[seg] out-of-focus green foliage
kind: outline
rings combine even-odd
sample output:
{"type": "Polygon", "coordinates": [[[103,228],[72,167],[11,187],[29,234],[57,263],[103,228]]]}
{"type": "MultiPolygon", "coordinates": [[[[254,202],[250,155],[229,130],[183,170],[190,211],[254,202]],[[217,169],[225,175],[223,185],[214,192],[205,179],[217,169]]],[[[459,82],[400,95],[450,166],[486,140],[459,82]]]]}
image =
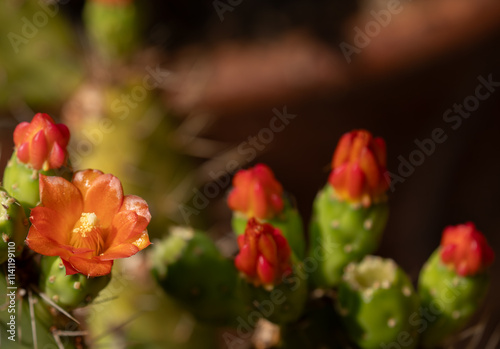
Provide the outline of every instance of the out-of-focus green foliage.
{"type": "Polygon", "coordinates": [[[0,1],[0,31],[2,35],[0,41],[0,108],[4,109],[16,103],[23,102],[31,106],[46,106],[59,105],[71,93],[81,80],[83,75],[83,70],[77,37],[67,18],[62,12],[63,4],[57,5],[47,5],[42,1],[30,0],[26,1],[0,1]]]}

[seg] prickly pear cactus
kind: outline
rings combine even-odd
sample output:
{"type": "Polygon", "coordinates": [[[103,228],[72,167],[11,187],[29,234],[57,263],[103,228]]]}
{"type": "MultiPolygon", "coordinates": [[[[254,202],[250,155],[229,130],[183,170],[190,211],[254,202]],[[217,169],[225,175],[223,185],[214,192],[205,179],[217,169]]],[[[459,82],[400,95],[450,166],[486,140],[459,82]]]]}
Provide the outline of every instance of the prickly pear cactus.
{"type": "Polygon", "coordinates": [[[261,316],[274,323],[283,324],[297,320],[303,312],[308,290],[307,280],[302,277],[303,265],[294,255],[287,240],[280,230],[267,223],[261,223],[254,218],[248,221],[244,234],[238,237],[239,253],[235,259],[235,266],[241,273],[241,281],[239,289],[245,304],[250,306],[248,317],[250,318],[253,314],[261,316]]]}
{"type": "Polygon", "coordinates": [[[0,188],[0,232],[1,236],[0,243],[0,264],[1,264],[8,260],[9,248],[17,258],[22,251],[24,246],[24,240],[28,231],[28,222],[26,218],[24,210],[21,206],[15,199],[8,195],[4,188],[0,188]]]}
{"type": "Polygon", "coordinates": [[[292,205],[291,200],[286,197],[283,191],[282,185],[276,179],[273,173],[269,167],[263,164],[257,164],[255,167],[244,170],[240,170],[233,178],[233,188],[228,197],[228,204],[233,212],[232,221],[232,227],[237,236],[244,234],[249,218],[255,218],[264,223],[269,223],[274,227],[279,229],[287,240],[291,248],[297,257],[302,260],[305,254],[305,237],[303,226],[302,219],[297,209],[292,205]]]}
{"type": "Polygon", "coordinates": [[[366,256],[361,262],[348,264],[343,276],[343,280],[339,287],[338,302],[338,311],[342,317],[346,328],[352,340],[360,347],[366,349],[390,347],[395,344],[407,348],[415,348],[417,344],[417,328],[411,324],[419,321],[419,299],[410,281],[402,269],[398,267],[393,260],[374,256],[366,256]]]}
{"type": "Polygon", "coordinates": [[[310,241],[309,256],[318,260],[319,267],[312,273],[312,282],[317,287],[326,288],[336,286],[340,282],[344,267],[351,261],[359,261],[363,256],[375,252],[388,218],[388,207],[385,193],[388,185],[384,177],[386,159],[385,144],[381,138],[373,138],[369,131],[360,130],[345,134],[339,142],[332,161],[333,170],[330,175],[329,182],[317,196],[314,202],[313,214],[310,226],[310,241]]]}
{"type": "Polygon", "coordinates": [[[357,206],[345,201],[341,201],[336,198],[335,190],[328,184],[318,195],[315,201],[312,221],[310,226],[311,242],[310,256],[317,259],[319,266],[317,270],[312,273],[313,283],[321,287],[337,285],[341,280],[344,268],[349,262],[359,260],[364,256],[376,250],[388,217],[388,207],[386,203],[374,204],[369,207],[357,206]]]}
{"type": "Polygon", "coordinates": [[[187,228],[179,227],[173,227],[169,236],[155,244],[150,255],[153,275],[166,292],[169,295],[177,300],[200,321],[216,322],[220,324],[226,324],[236,321],[236,317],[241,311],[242,303],[236,297],[235,289],[237,285],[237,272],[230,260],[222,256],[211,239],[204,233],[187,228]]]}
{"type": "Polygon", "coordinates": [[[62,260],[56,256],[52,257],[46,256],[42,256],[41,262],[40,290],[43,292],[58,305],[67,310],[70,310],[88,305],[96,298],[99,292],[105,288],[111,279],[111,274],[98,277],[87,277],[81,274],[66,275],[66,271],[62,260]]]}
{"type": "Polygon", "coordinates": [[[428,318],[420,324],[419,330],[422,331],[422,347],[431,348],[443,343],[448,338],[462,328],[481,305],[486,293],[489,283],[489,276],[485,269],[493,262],[493,252],[482,235],[471,222],[463,225],[447,227],[444,232],[441,245],[431,256],[424,266],[420,274],[418,288],[421,298],[423,307],[428,310],[428,318]]]}

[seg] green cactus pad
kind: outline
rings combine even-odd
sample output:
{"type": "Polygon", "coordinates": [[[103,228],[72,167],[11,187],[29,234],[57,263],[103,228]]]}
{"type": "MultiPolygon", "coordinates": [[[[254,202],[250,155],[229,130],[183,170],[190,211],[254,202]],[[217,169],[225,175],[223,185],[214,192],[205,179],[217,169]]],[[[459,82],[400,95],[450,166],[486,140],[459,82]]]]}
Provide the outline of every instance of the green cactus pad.
{"type": "Polygon", "coordinates": [[[472,276],[463,277],[456,274],[454,270],[441,262],[440,255],[441,248],[438,248],[431,256],[422,269],[419,277],[418,290],[421,298],[422,306],[427,311],[427,316],[420,322],[419,331],[423,332],[421,336],[422,347],[431,348],[438,345],[465,326],[482,302],[486,294],[489,283],[489,277],[487,273],[482,273],[472,276]]]}
{"type": "Polygon", "coordinates": [[[26,218],[25,213],[22,207],[15,199],[8,195],[4,188],[0,187],[0,257],[0,264],[1,264],[8,260],[9,252],[13,253],[15,257],[18,257],[22,251],[24,246],[24,240],[26,237],[28,230],[28,221],[26,218]]]}
{"type": "Polygon", "coordinates": [[[290,276],[284,277],[281,283],[271,288],[257,287],[250,283],[243,277],[240,278],[238,291],[246,306],[243,318],[249,323],[259,317],[263,317],[270,321],[280,325],[293,322],[299,319],[303,312],[308,296],[308,289],[307,276],[302,273],[304,266],[293,257],[294,272],[290,276]]]}
{"type": "Polygon", "coordinates": [[[41,266],[40,289],[58,305],[67,310],[71,310],[80,307],[86,306],[95,299],[100,291],[105,288],[111,279],[110,274],[104,276],[89,278],[82,274],[66,275],[66,270],[60,258],[56,256],[42,256],[41,261],[41,266]]]}
{"type": "Polygon", "coordinates": [[[39,190],[39,173],[49,176],[60,176],[70,180],[73,172],[67,167],[62,167],[58,169],[53,169],[46,171],[39,171],[35,170],[28,165],[20,162],[17,157],[17,153],[14,152],[4,171],[3,184],[6,191],[12,196],[18,200],[25,210],[26,216],[29,216],[30,210],[36,206],[40,201],[39,190]]]}
{"type": "Polygon", "coordinates": [[[417,343],[417,329],[413,324],[419,320],[419,300],[410,281],[401,268],[392,260],[374,256],[366,256],[361,262],[349,264],[346,268],[343,280],[339,287],[338,302],[337,310],[342,317],[348,333],[353,341],[360,347],[364,349],[371,349],[390,348],[396,346],[407,348],[414,348],[417,343]]]}
{"type": "MultiPolygon", "coordinates": [[[[285,207],[280,215],[271,219],[265,220],[259,220],[264,223],[268,223],[279,229],[283,234],[287,240],[292,250],[298,258],[302,260],[305,256],[305,247],[306,245],[302,219],[297,209],[292,206],[285,198],[285,207]]],[[[232,222],[232,227],[237,236],[244,234],[248,220],[247,216],[239,212],[233,212],[232,222]]]]}
{"type": "Polygon", "coordinates": [[[235,298],[235,288],[237,280],[237,272],[231,261],[223,257],[216,247],[213,241],[204,233],[181,227],[176,227],[171,229],[170,235],[161,241],[154,244],[150,254],[153,275],[166,293],[178,301],[200,321],[224,324],[234,322],[242,306],[241,302],[235,298]]]}
{"type": "Polygon", "coordinates": [[[318,261],[319,266],[312,274],[312,282],[317,287],[327,288],[336,286],[341,280],[343,270],[348,263],[359,260],[366,255],[374,252],[377,248],[388,218],[388,205],[384,202],[365,207],[347,202],[338,200],[332,186],[328,184],[318,194],[314,202],[313,215],[310,225],[310,243],[309,256],[318,261]]]}

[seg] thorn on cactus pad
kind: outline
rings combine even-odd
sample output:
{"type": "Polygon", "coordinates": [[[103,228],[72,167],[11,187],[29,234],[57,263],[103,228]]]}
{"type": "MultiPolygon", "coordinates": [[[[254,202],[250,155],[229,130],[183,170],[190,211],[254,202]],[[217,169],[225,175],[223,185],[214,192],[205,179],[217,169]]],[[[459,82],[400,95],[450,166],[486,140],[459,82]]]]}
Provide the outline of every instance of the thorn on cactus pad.
{"type": "Polygon", "coordinates": [[[331,225],[332,228],[336,229],[338,228],[340,224],[338,220],[332,220],[331,225]]]}
{"type": "Polygon", "coordinates": [[[50,283],[54,283],[56,279],[56,276],[55,275],[51,275],[48,279],[50,283]]]}
{"type": "Polygon", "coordinates": [[[412,293],[411,289],[408,287],[406,286],[402,288],[402,293],[407,297],[409,297],[412,293]]]}
{"type": "Polygon", "coordinates": [[[77,290],[81,288],[81,283],[77,281],[77,283],[76,281],[73,285],[73,288],[77,290]]]}

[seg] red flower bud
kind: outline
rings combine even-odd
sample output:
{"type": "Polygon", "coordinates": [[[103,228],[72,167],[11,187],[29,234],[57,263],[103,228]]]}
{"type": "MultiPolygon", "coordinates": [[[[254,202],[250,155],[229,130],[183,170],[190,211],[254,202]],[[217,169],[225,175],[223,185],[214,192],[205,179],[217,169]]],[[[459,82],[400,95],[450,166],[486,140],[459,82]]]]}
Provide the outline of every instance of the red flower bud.
{"type": "Polygon", "coordinates": [[[483,234],[477,230],[475,226],[471,221],[467,223],[455,226],[447,226],[443,232],[441,243],[441,261],[445,264],[450,265],[459,275],[464,276],[474,275],[482,271],[492,264],[494,257],[494,253],[492,249],[488,244],[483,234]]]}
{"type": "Polygon", "coordinates": [[[284,203],[282,197],[283,193],[283,189],[281,185],[275,178],[273,173],[269,167],[263,164],[257,164],[255,167],[238,171],[233,179],[233,189],[229,195],[228,200],[228,204],[231,210],[242,212],[249,217],[255,217],[259,219],[268,219],[273,217],[282,211],[284,207],[284,203]]]}
{"type": "Polygon", "coordinates": [[[252,282],[257,286],[262,285],[266,287],[271,287],[280,283],[283,277],[291,273],[291,250],[287,241],[282,234],[280,230],[267,223],[261,224],[257,222],[253,217],[248,222],[244,235],[238,236],[238,243],[240,250],[239,254],[235,257],[235,266],[239,270],[252,282]]]}
{"type": "Polygon", "coordinates": [[[364,206],[368,206],[373,202],[384,196],[389,184],[384,175],[386,171],[386,148],[385,141],[381,138],[373,138],[370,132],[363,130],[356,130],[351,132],[344,134],[339,141],[332,160],[332,171],[329,178],[329,183],[334,187],[336,192],[341,199],[357,203],[361,202],[364,206]]]}
{"type": "Polygon", "coordinates": [[[25,122],[20,123],[16,128],[14,132],[14,141],[19,161],[23,163],[28,164],[35,170],[47,170],[60,167],[65,164],[67,153],[66,148],[69,142],[70,133],[66,125],[62,124],[55,124],[53,119],[49,115],[41,113],[37,113],[34,117],[31,123],[25,122]]]}

